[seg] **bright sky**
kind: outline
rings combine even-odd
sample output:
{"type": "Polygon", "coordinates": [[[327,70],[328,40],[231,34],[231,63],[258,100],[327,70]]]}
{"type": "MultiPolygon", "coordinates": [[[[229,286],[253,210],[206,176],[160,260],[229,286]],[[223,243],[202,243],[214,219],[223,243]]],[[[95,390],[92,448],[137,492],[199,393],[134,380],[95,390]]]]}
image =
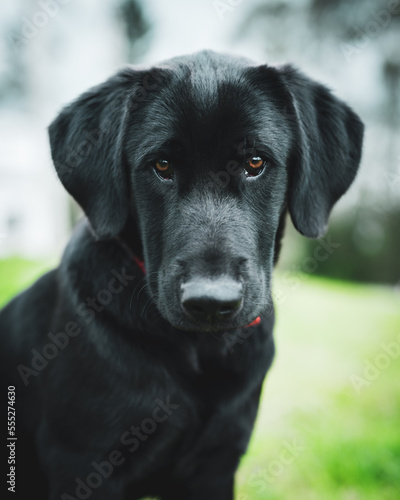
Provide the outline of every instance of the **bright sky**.
{"type": "Polygon", "coordinates": [[[239,22],[247,13],[249,3],[255,5],[255,1],[231,0],[170,0],[166,2],[159,0],[148,0],[145,6],[149,19],[154,21],[156,28],[149,52],[145,56],[144,62],[153,63],[174,56],[197,51],[206,48],[249,56],[256,59],[262,59],[262,51],[252,44],[251,48],[246,46],[244,42],[235,43],[230,40],[233,31],[239,22]]]}

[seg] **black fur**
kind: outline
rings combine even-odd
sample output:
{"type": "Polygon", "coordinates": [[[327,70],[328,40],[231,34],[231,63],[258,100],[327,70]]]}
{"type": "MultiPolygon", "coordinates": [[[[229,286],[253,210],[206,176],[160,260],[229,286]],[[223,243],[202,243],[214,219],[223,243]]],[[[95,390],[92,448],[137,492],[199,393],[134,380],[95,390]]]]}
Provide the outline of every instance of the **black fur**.
{"type": "Polygon", "coordinates": [[[272,331],[274,319],[270,288],[272,268],[278,257],[287,208],[297,229],[310,238],[323,234],[333,205],[352,183],[360,161],[363,125],[355,113],[326,89],[291,67],[258,66],[250,61],[207,51],[167,61],[152,69],[130,67],[86,93],[62,111],[49,128],[53,160],[62,183],[89,217],[76,229],[59,266],[13,300],[1,312],[2,369],[7,385],[16,385],[20,471],[17,481],[17,497],[26,499],[33,490],[38,498],[136,499],[150,494],[166,500],[232,500],[234,476],[240,456],[245,452],[256,415],[261,386],[274,354],[272,331]],[[222,276],[243,284],[242,307],[227,320],[207,323],[187,316],[181,302],[181,285],[199,277],[214,280],[222,276]],[[244,164],[252,156],[264,157],[266,163],[261,175],[246,178],[244,164]],[[161,179],[153,167],[158,159],[166,159],[174,165],[174,180],[161,179]],[[143,259],[148,273],[144,277],[133,256],[143,259]],[[22,473],[34,472],[34,482],[25,481],[22,473]],[[261,325],[244,327],[261,315],[261,325]],[[102,463],[103,478],[93,463],[102,463]]]}

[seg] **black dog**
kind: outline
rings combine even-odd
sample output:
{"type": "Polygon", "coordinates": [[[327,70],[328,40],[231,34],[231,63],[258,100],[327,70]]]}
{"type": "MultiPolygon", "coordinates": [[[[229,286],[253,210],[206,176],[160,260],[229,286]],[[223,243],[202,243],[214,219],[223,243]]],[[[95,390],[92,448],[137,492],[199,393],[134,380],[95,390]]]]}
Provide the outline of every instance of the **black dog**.
{"type": "Polygon", "coordinates": [[[354,181],[360,159],[364,126],[354,112],[325,88],[289,66],[272,67],[208,51],[167,61],[151,69],[126,68],[103,84],[93,88],[63,110],[49,128],[53,161],[62,183],[83,209],[88,219],[77,228],[59,266],[11,302],[1,313],[2,369],[8,386],[14,386],[17,405],[17,493],[27,484],[34,497],[57,499],[136,499],[151,495],[167,500],[232,500],[237,462],[246,449],[257,411],[261,386],[274,354],[272,331],[274,319],[270,290],[272,268],[278,256],[287,210],[300,233],[312,238],[323,235],[332,206],[354,181]],[[40,490],[42,477],[47,477],[49,493],[40,490]],[[33,470],[35,482],[30,483],[22,476],[33,470]],[[42,472],[32,468],[39,462],[42,472]]]}

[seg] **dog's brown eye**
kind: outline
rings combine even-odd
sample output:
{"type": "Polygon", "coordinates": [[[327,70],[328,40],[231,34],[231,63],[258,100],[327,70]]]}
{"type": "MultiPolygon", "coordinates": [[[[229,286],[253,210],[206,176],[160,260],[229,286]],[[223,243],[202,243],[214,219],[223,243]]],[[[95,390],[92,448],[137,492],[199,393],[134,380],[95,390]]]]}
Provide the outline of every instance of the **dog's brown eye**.
{"type": "Polygon", "coordinates": [[[255,176],[259,175],[262,171],[264,166],[265,166],[265,162],[262,158],[258,156],[256,156],[249,158],[246,162],[246,175],[249,176],[255,176]]]}
{"type": "Polygon", "coordinates": [[[173,169],[172,165],[169,161],[165,160],[158,160],[155,164],[156,173],[164,179],[172,179],[173,175],[173,169]]]}

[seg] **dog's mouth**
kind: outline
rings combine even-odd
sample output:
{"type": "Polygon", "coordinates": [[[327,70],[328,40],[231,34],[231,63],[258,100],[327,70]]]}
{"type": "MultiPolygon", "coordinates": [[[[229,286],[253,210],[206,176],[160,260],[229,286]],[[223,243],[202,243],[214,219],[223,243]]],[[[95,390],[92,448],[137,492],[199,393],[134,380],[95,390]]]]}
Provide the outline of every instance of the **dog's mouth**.
{"type": "Polygon", "coordinates": [[[261,324],[261,314],[253,320],[246,324],[242,321],[219,323],[209,324],[211,323],[205,323],[182,321],[177,323],[171,322],[171,326],[183,332],[209,333],[216,334],[222,334],[254,327],[261,324]]]}
{"type": "Polygon", "coordinates": [[[242,283],[227,276],[223,276],[217,279],[196,277],[182,283],[179,290],[172,301],[162,300],[160,306],[160,311],[167,321],[175,328],[182,331],[190,331],[208,333],[221,333],[256,326],[260,323],[260,316],[262,312],[259,306],[253,304],[245,292],[245,288],[242,283]]]}
{"type": "Polygon", "coordinates": [[[180,291],[180,301],[182,309],[185,315],[192,321],[198,322],[202,324],[215,325],[228,322],[238,316],[243,305],[243,286],[241,282],[224,276],[217,279],[209,279],[198,277],[192,279],[181,284],[180,291]]]}

